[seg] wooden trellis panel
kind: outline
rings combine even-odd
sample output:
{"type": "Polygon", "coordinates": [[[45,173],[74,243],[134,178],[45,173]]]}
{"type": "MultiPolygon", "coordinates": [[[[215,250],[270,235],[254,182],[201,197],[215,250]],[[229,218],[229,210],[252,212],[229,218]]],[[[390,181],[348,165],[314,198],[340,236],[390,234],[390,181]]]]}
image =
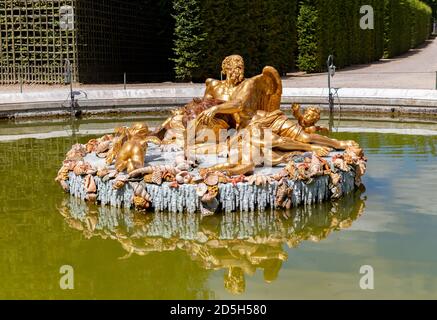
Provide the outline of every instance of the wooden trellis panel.
{"type": "Polygon", "coordinates": [[[78,47],[79,77],[81,82],[123,82],[123,72],[127,73],[128,81],[155,81],[170,80],[172,64],[169,58],[172,56],[172,38],[174,22],[171,16],[171,0],[132,0],[128,2],[124,0],[107,0],[93,1],[77,0],[78,47]]]}
{"type": "Polygon", "coordinates": [[[0,84],[12,84],[19,83],[48,84],[60,83],[63,81],[65,60],[69,59],[73,66],[73,79],[77,78],[76,30],[63,30],[60,26],[60,8],[67,5],[74,8],[76,0],[0,0],[0,84]]]}
{"type": "Polygon", "coordinates": [[[16,84],[20,82],[35,84],[52,84],[63,83],[65,61],[69,59],[73,68],[73,82],[121,82],[126,71],[130,81],[161,81],[170,79],[172,66],[170,62],[173,26],[170,0],[0,0],[0,84],[16,84]],[[62,6],[71,6],[74,11],[74,29],[61,28],[61,10],[62,6]]]}

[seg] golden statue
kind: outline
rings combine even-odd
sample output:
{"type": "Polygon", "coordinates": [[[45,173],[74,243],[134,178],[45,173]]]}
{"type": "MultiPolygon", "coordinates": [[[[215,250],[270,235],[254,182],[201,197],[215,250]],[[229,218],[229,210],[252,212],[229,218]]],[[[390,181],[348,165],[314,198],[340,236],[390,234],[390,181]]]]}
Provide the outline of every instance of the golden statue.
{"type": "MultiPolygon", "coordinates": [[[[262,110],[268,112],[279,110],[281,101],[282,91],[282,82],[279,73],[272,67],[264,67],[262,74],[243,81],[238,84],[231,82],[233,86],[231,93],[225,103],[213,107],[201,113],[197,120],[197,125],[210,125],[212,120],[218,115],[229,115],[233,116],[236,122],[236,129],[244,128],[251,122],[252,118],[256,115],[258,110],[262,110]]],[[[207,92],[220,93],[221,86],[217,85],[211,89],[207,87],[207,92]]],[[[235,74],[232,70],[227,70],[227,76],[235,74]]],[[[236,72],[244,72],[244,69],[238,68],[236,72]]],[[[211,93],[208,94],[204,98],[209,98],[211,93]]],[[[209,80],[210,85],[214,83],[214,81],[209,80]]],[[[241,57],[237,56],[243,65],[241,57]]],[[[241,75],[239,79],[244,79],[241,75]]]]}
{"type": "Polygon", "coordinates": [[[330,130],[328,128],[320,126],[316,126],[317,122],[321,120],[321,112],[319,108],[314,107],[310,107],[306,109],[304,114],[301,114],[300,109],[300,105],[294,103],[292,106],[293,115],[296,119],[305,132],[309,134],[313,134],[318,132],[325,133],[329,134],[330,130]]]}
{"type": "MultiPolygon", "coordinates": [[[[263,131],[268,130],[272,131],[271,140],[271,163],[275,165],[286,162],[297,151],[313,151],[319,156],[327,156],[332,149],[343,150],[351,146],[358,146],[352,141],[340,141],[317,134],[316,132],[330,132],[325,128],[315,125],[320,119],[320,109],[309,107],[302,116],[299,105],[293,105],[293,113],[298,122],[290,120],[280,109],[282,90],[282,81],[277,71],[272,67],[264,67],[262,74],[246,80],[244,74],[244,62],[242,57],[238,55],[232,55],[224,59],[222,66],[222,73],[227,77],[223,81],[210,79],[206,80],[206,88],[203,100],[199,99],[184,107],[175,111],[171,117],[159,128],[155,134],[164,140],[164,144],[175,143],[186,149],[192,147],[199,154],[211,152],[211,143],[217,144],[220,130],[235,129],[240,133],[244,128],[249,134],[253,147],[262,147],[264,136],[263,131]],[[216,135],[216,141],[210,141],[206,144],[196,140],[196,146],[186,146],[188,122],[196,119],[196,134],[203,129],[211,129],[216,135]],[[168,132],[172,138],[168,139],[168,132]]],[[[239,163],[227,164],[216,166],[210,169],[217,170],[226,170],[230,173],[237,174],[250,172],[257,165],[263,163],[263,159],[257,160],[252,158],[250,153],[241,155],[239,163]]],[[[216,152],[221,153],[228,148],[228,155],[233,150],[239,152],[243,149],[241,135],[237,134],[224,144],[216,145],[216,152]]]]}
{"type": "Polygon", "coordinates": [[[107,155],[106,162],[111,165],[115,159],[115,166],[117,171],[121,172],[125,170],[129,173],[137,169],[144,167],[145,155],[147,148],[149,142],[157,144],[162,143],[157,137],[151,136],[147,125],[139,123],[130,128],[123,127],[115,129],[115,136],[112,147],[107,155]]]}
{"type": "MultiPolygon", "coordinates": [[[[316,122],[320,119],[320,113],[314,108],[309,109],[304,116],[300,115],[297,104],[293,107],[294,113],[298,118],[300,125],[289,120],[287,116],[280,110],[282,91],[282,81],[277,71],[272,67],[265,67],[262,74],[246,80],[242,81],[237,87],[233,89],[228,101],[204,111],[197,117],[197,124],[204,125],[211,124],[215,117],[221,115],[231,115],[237,120],[236,129],[242,129],[251,126],[257,126],[263,129],[272,129],[275,134],[282,138],[288,138],[288,139],[276,141],[287,150],[294,150],[307,151],[310,149],[316,152],[322,152],[321,146],[325,147],[324,152],[330,148],[341,149],[345,149],[350,146],[356,146],[356,142],[350,141],[342,142],[319,135],[313,133],[307,134],[304,129],[315,126],[316,122]],[[311,144],[310,148],[301,144],[311,144]]],[[[233,74],[233,72],[228,70],[228,74],[233,74]]],[[[207,88],[207,92],[211,89],[207,88]]]]}
{"type": "Polygon", "coordinates": [[[237,54],[224,58],[221,71],[225,76],[224,80],[207,79],[204,99],[197,99],[183,107],[175,110],[172,114],[153,134],[149,133],[147,127],[122,128],[117,131],[114,146],[108,156],[108,164],[117,158],[116,167],[119,172],[126,169],[130,172],[144,166],[144,155],[148,142],[155,142],[161,140],[163,145],[175,145],[180,150],[184,150],[187,155],[211,153],[220,154],[227,153],[228,157],[233,153],[239,154],[236,160],[212,167],[211,170],[224,171],[232,175],[245,174],[253,171],[255,167],[264,164],[276,165],[289,162],[290,158],[298,152],[313,152],[320,156],[326,156],[334,149],[343,150],[349,147],[359,147],[354,141],[339,141],[316,133],[318,132],[329,133],[327,129],[316,125],[320,118],[320,109],[311,107],[301,114],[299,105],[292,106],[293,114],[297,121],[291,120],[280,109],[282,90],[282,83],[279,73],[272,67],[266,66],[260,75],[247,79],[243,76],[245,67],[243,58],[237,54]],[[250,148],[257,148],[263,150],[255,156],[250,152],[246,152],[248,143],[250,148]],[[234,129],[234,133],[221,142],[222,132],[234,129]],[[206,130],[214,134],[214,142],[202,136],[206,130]],[[193,142],[188,135],[194,133],[195,138],[193,142]],[[153,141],[152,135],[159,138],[153,141]],[[270,132],[269,138],[265,132],[270,132]]]}

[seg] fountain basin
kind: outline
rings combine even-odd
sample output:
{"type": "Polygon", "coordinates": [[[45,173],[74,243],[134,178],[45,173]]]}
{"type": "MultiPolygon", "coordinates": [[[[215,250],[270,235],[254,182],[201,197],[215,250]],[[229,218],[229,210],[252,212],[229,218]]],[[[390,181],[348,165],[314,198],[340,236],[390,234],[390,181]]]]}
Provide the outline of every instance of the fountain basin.
{"type": "Polygon", "coordinates": [[[353,191],[361,185],[361,178],[365,170],[365,159],[361,157],[348,157],[345,152],[334,152],[324,159],[309,153],[298,155],[288,164],[275,167],[256,168],[253,176],[228,177],[220,173],[210,173],[208,178],[202,175],[202,169],[207,168],[214,164],[227,161],[223,158],[207,156],[197,158],[199,164],[185,171],[191,177],[188,183],[177,183],[175,176],[181,172],[173,162],[184,154],[180,151],[164,151],[150,143],[145,161],[145,168],[150,168],[150,174],[132,177],[125,173],[117,173],[113,165],[107,166],[104,159],[97,156],[94,151],[85,155],[82,160],[73,165],[67,159],[61,169],[58,178],[66,191],[80,199],[120,208],[135,208],[147,211],[181,213],[186,212],[191,213],[200,212],[204,215],[210,215],[219,211],[228,212],[249,212],[283,208],[288,209],[302,205],[309,205],[337,199],[353,191]],[[86,172],[77,170],[78,164],[87,167],[86,172]],[[158,180],[152,178],[159,171],[158,180]],[[170,179],[165,179],[169,174],[171,170],[170,179]]]}

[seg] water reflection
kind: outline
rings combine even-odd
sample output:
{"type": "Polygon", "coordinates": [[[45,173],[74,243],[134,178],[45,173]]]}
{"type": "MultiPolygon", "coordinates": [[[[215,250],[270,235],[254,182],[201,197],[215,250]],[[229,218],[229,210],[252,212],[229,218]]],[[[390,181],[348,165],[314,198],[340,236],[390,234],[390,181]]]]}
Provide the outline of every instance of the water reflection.
{"type": "Polygon", "coordinates": [[[72,197],[65,199],[59,209],[66,222],[71,228],[81,231],[86,239],[97,237],[118,241],[127,254],[120,259],[128,259],[133,255],[143,256],[153,252],[168,252],[183,251],[201,267],[207,270],[225,270],[224,285],[231,294],[240,294],[245,291],[246,275],[254,275],[258,269],[263,272],[265,282],[270,283],[277,279],[283,263],[288,257],[284,245],[294,249],[305,241],[318,242],[326,238],[333,232],[349,228],[364,213],[365,203],[361,192],[358,191],[336,202],[296,208],[287,212],[281,211],[272,211],[261,213],[232,213],[203,218],[195,214],[160,213],[146,215],[128,210],[109,207],[90,206],[80,200],[72,197]]]}

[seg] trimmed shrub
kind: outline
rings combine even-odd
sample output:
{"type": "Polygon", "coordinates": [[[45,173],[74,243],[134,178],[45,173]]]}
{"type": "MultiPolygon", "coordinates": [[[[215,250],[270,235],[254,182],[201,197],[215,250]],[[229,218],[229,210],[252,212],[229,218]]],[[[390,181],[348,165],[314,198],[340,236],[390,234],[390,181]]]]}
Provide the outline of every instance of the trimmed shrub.
{"type": "Polygon", "coordinates": [[[389,57],[401,54],[422,43],[429,37],[431,25],[431,9],[425,4],[418,0],[301,0],[297,24],[299,56],[296,63],[301,70],[309,72],[317,72],[326,71],[326,60],[330,54],[334,55],[336,66],[340,68],[354,64],[367,63],[378,60],[384,56],[389,57]],[[374,10],[374,29],[362,30],[360,26],[361,13],[360,8],[365,5],[370,5],[374,10]]]}
{"type": "Polygon", "coordinates": [[[435,18],[437,21],[437,0],[421,0],[425,3],[432,9],[433,15],[432,14],[434,20],[435,18]]]}
{"type": "Polygon", "coordinates": [[[199,0],[174,0],[173,4],[175,24],[174,37],[174,47],[173,49],[175,57],[173,60],[175,64],[174,70],[175,70],[176,79],[184,81],[190,81],[193,77],[193,70],[199,67],[202,54],[201,47],[206,38],[206,35],[203,31],[203,26],[200,15],[199,0]]]}
{"type": "Polygon", "coordinates": [[[421,1],[417,0],[384,0],[385,4],[385,50],[384,57],[389,58],[404,53],[424,42],[429,37],[431,29],[431,21],[432,11],[430,7],[421,1]]]}
{"type": "Polygon", "coordinates": [[[297,66],[302,70],[309,72],[315,72],[326,71],[326,60],[330,54],[334,55],[335,63],[339,68],[358,63],[365,63],[380,59],[384,52],[383,33],[378,31],[382,29],[384,8],[380,0],[304,0],[300,6],[297,26],[299,53],[297,66]],[[365,5],[370,5],[374,8],[375,22],[374,29],[362,30],[360,26],[360,8],[365,5]]]}
{"type": "Polygon", "coordinates": [[[285,73],[294,67],[294,52],[296,48],[296,16],[297,0],[239,0],[235,1],[219,0],[174,0],[174,16],[176,20],[175,41],[175,69],[179,79],[193,79],[202,81],[208,77],[220,78],[220,68],[222,60],[230,54],[241,54],[245,60],[247,68],[246,73],[248,77],[259,73],[265,65],[275,66],[280,73],[285,73]]]}
{"type": "Polygon", "coordinates": [[[412,40],[412,31],[411,33],[413,19],[412,18],[412,14],[410,6],[410,0],[384,0],[385,2],[385,44],[385,57],[389,58],[403,53],[407,51],[411,48],[412,40]]]}
{"type": "Polygon", "coordinates": [[[245,60],[247,77],[258,74],[265,65],[275,66],[282,74],[293,69],[295,62],[294,56],[297,51],[297,65],[302,71],[315,72],[326,71],[326,60],[330,54],[334,55],[336,66],[340,68],[354,64],[370,63],[383,57],[393,57],[421,44],[427,39],[430,33],[432,12],[429,6],[418,0],[234,0],[173,0],[174,16],[176,23],[174,37],[174,59],[177,78],[183,80],[203,80],[208,77],[220,78],[220,66],[223,58],[231,54],[241,54],[245,60]],[[363,30],[360,26],[361,15],[360,8],[368,4],[374,9],[374,29],[363,30]]]}
{"type": "Polygon", "coordinates": [[[383,54],[383,31],[383,17],[384,7],[380,0],[303,0],[300,7],[297,26],[299,55],[297,64],[300,69],[309,72],[318,72],[326,70],[326,60],[330,54],[334,55],[336,64],[339,68],[353,64],[370,62],[381,58],[383,54]],[[375,22],[374,29],[362,30],[360,26],[360,8],[364,5],[370,5],[374,8],[375,22]]]}
{"type": "Polygon", "coordinates": [[[430,7],[424,3],[420,1],[411,1],[410,3],[412,15],[412,25],[411,23],[412,29],[411,28],[412,39],[411,46],[414,48],[426,41],[429,37],[432,24],[432,11],[430,7]]]}
{"type": "Polygon", "coordinates": [[[322,28],[319,23],[319,12],[312,3],[308,1],[300,6],[299,14],[297,23],[298,41],[299,54],[297,64],[300,69],[309,72],[315,72],[321,70],[323,62],[322,53],[322,47],[319,40],[320,36],[322,33],[322,28]]]}

